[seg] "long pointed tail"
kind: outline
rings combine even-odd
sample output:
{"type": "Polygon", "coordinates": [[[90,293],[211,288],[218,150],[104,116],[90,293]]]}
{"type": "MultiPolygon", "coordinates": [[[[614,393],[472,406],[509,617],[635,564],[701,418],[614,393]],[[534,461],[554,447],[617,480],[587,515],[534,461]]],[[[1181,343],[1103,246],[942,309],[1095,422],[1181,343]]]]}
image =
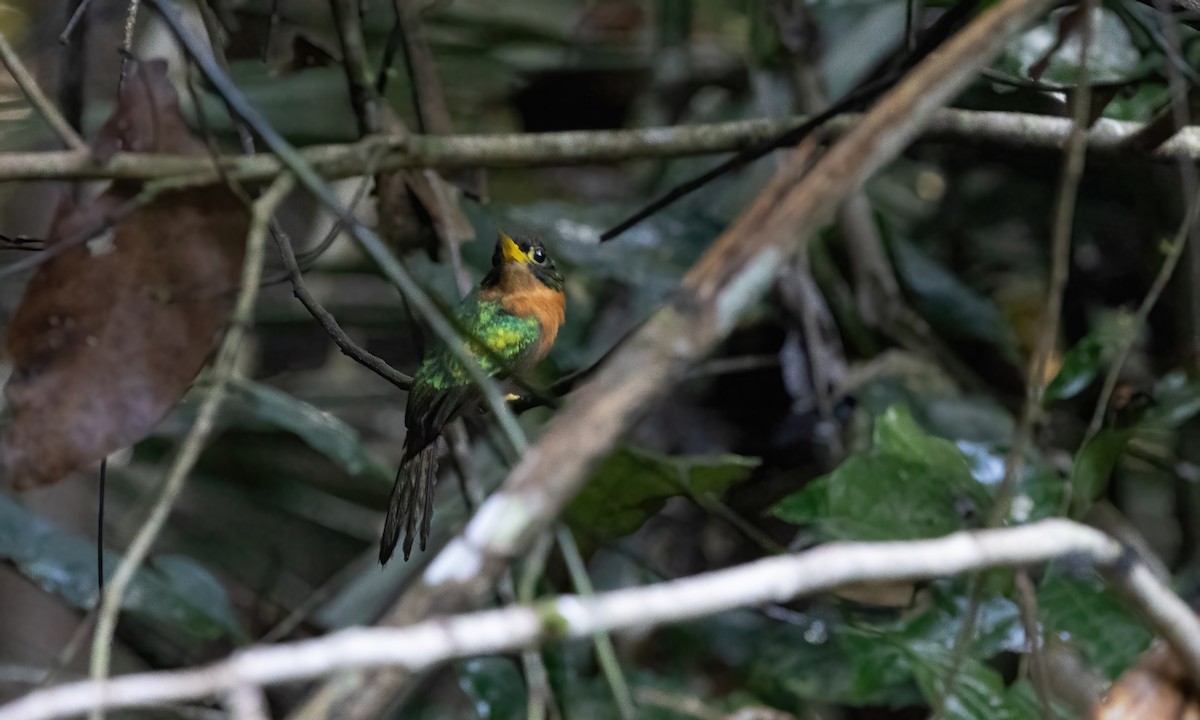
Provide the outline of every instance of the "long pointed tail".
{"type": "Polygon", "coordinates": [[[380,544],[379,557],[382,566],[391,558],[403,529],[404,537],[403,550],[404,560],[408,560],[416,535],[418,520],[420,524],[420,550],[425,550],[429,536],[433,511],[433,500],[438,462],[438,443],[434,442],[403,462],[399,468],[391,497],[380,544]]]}

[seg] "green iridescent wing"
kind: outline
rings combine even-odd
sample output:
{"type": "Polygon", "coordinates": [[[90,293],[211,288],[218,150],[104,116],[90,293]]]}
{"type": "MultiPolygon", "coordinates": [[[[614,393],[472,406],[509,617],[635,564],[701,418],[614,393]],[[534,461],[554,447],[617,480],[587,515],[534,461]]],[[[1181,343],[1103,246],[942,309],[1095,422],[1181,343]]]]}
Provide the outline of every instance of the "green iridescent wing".
{"type": "MultiPolygon", "coordinates": [[[[406,452],[414,454],[434,440],[444,426],[470,401],[478,395],[465,366],[440,342],[426,357],[415,376],[406,411],[406,423],[409,433],[406,452]]],[[[536,319],[516,317],[505,312],[498,301],[481,301],[473,294],[462,302],[456,313],[459,322],[469,335],[468,346],[488,376],[500,375],[506,368],[520,365],[523,356],[534,348],[540,337],[540,325],[536,319]]]]}

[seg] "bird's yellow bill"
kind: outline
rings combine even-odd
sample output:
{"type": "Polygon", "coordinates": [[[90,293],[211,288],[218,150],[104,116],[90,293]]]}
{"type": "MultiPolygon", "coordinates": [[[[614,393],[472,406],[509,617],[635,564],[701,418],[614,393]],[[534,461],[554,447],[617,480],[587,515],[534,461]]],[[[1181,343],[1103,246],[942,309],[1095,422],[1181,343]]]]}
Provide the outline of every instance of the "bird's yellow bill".
{"type": "Polygon", "coordinates": [[[528,258],[513,239],[505,233],[500,232],[500,242],[503,256],[506,262],[516,262],[524,264],[529,262],[528,258]]]}

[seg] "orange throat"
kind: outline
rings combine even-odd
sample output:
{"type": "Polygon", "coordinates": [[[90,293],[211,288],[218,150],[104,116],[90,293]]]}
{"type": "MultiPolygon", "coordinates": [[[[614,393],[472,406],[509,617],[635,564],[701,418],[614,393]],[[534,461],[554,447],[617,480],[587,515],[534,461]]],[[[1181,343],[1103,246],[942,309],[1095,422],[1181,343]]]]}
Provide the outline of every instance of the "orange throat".
{"type": "Polygon", "coordinates": [[[530,360],[530,366],[545,357],[555,341],[558,332],[565,319],[565,294],[561,291],[552,289],[536,279],[526,270],[506,267],[497,286],[481,292],[480,299],[487,301],[498,301],[507,313],[519,317],[535,317],[541,326],[541,336],[530,360]]]}

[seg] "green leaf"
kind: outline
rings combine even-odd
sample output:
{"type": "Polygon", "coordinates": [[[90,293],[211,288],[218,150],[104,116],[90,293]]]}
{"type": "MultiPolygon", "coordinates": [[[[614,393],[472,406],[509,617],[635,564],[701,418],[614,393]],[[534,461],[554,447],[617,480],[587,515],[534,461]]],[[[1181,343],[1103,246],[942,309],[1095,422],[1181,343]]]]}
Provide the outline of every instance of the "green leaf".
{"type": "Polygon", "coordinates": [[[516,720],[526,717],[527,693],[525,683],[517,663],[506,657],[487,657],[464,660],[457,663],[459,686],[471,701],[477,717],[488,720],[516,720]]]}
{"type": "MultiPolygon", "coordinates": [[[[44,590],[60,597],[75,607],[87,609],[93,606],[97,587],[96,545],[66,532],[0,494],[0,557],[12,563],[24,575],[44,590]]],[[[200,566],[167,557],[164,570],[141,569],[137,572],[125,596],[122,608],[129,613],[170,624],[200,641],[212,640],[230,633],[240,639],[245,637],[232,615],[227,597],[217,580],[200,566]]],[[[105,550],[105,568],[111,574],[119,564],[121,557],[105,550]]]]}
{"type": "Polygon", "coordinates": [[[759,459],[733,455],[699,456],[669,456],[625,449],[611,454],[597,469],[592,478],[567,508],[565,517],[572,528],[581,531],[585,537],[593,539],[622,537],[635,531],[651,516],[659,511],[668,498],[683,495],[703,496],[722,494],[728,487],[744,480],[759,463],[759,459]]]}
{"type": "Polygon", "coordinates": [[[949,338],[979,341],[994,345],[1008,362],[1016,362],[1018,356],[1012,330],[995,304],[969,287],[912,243],[897,237],[891,239],[890,244],[899,278],[911,293],[920,312],[939,333],[949,338]]]}
{"type": "Polygon", "coordinates": [[[1090,335],[1081,340],[1063,356],[1061,367],[1055,377],[1047,386],[1044,393],[1043,402],[1047,403],[1070,398],[1081,392],[1094,381],[1104,366],[1104,345],[1098,337],[1090,335]]]}
{"type": "MultiPolygon", "coordinates": [[[[1005,687],[999,673],[973,658],[966,658],[959,668],[951,697],[947,698],[944,717],[953,720],[996,720],[1012,717],[1005,707],[1005,687]]],[[[940,644],[924,643],[914,643],[906,649],[916,681],[923,695],[932,706],[945,693],[945,680],[950,670],[952,653],[940,644]]]]}
{"type": "Polygon", "coordinates": [[[229,397],[222,421],[244,429],[278,428],[293,433],[314,449],[334,461],[352,476],[366,476],[388,485],[392,483],[392,471],[384,466],[365,448],[358,433],[355,429],[332,414],[274,388],[248,380],[238,379],[229,384],[229,397]]]}
{"type": "Polygon", "coordinates": [[[952,442],[926,434],[915,422],[904,406],[893,406],[876,419],[871,449],[845,460],[835,471],[812,482],[799,492],[785,498],[770,511],[778,517],[794,524],[814,525],[826,539],[852,540],[889,540],[941,536],[963,528],[966,513],[983,514],[990,503],[988,492],[972,475],[966,460],[952,442]]]}
{"type": "Polygon", "coordinates": [[[1155,404],[1148,409],[1144,417],[1144,424],[1172,428],[1177,427],[1190,420],[1200,413],[1200,380],[1192,378],[1182,371],[1176,371],[1167,374],[1160,379],[1155,390],[1155,404]]]}
{"type": "Polygon", "coordinates": [[[211,616],[231,628],[238,628],[226,590],[219,580],[200,564],[191,558],[181,555],[160,555],[152,558],[152,565],[174,589],[191,604],[204,609],[211,616]]]}
{"type": "MultiPolygon", "coordinates": [[[[974,658],[967,658],[959,668],[951,696],[946,699],[944,717],[950,720],[1027,720],[1041,717],[1039,708],[1034,704],[1031,715],[1028,696],[1020,692],[1011,692],[1006,688],[1000,673],[974,658]]],[[[951,665],[951,651],[940,645],[928,643],[913,643],[907,649],[917,683],[927,701],[932,705],[943,695],[947,676],[951,665]]]]}
{"type": "Polygon", "coordinates": [[[1101,430],[1082,447],[1077,455],[1072,469],[1071,482],[1072,489],[1071,508],[1072,517],[1081,517],[1095,500],[1102,495],[1117,464],[1136,428],[1106,428],[1101,430]]]}
{"type": "Polygon", "coordinates": [[[1094,574],[1083,576],[1067,575],[1060,571],[1052,571],[1044,578],[1037,592],[1037,599],[1041,620],[1048,633],[1056,634],[1063,640],[1077,647],[1088,662],[1112,680],[1135,662],[1138,655],[1149,646],[1152,635],[1139,621],[1134,613],[1094,574]]]}

